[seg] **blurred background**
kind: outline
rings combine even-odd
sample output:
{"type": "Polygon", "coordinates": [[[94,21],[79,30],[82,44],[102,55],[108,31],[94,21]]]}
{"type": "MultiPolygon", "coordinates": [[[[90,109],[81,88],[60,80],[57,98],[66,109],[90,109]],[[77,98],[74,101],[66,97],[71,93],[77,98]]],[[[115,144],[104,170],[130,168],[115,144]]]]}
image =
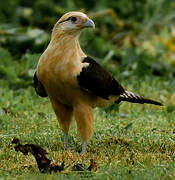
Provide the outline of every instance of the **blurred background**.
{"type": "Polygon", "coordinates": [[[27,88],[32,86],[33,75],[38,61],[41,54],[47,46],[50,39],[52,29],[57,20],[65,13],[72,10],[81,11],[87,14],[96,23],[96,30],[85,30],[82,34],[80,40],[82,48],[87,54],[93,57],[107,69],[122,83],[124,87],[129,86],[129,81],[132,85],[132,88],[137,89],[143,81],[148,82],[148,86],[152,86],[151,80],[163,81],[168,93],[174,96],[175,80],[174,81],[175,73],[175,0],[169,0],[102,0],[98,1],[92,0],[38,0],[4,0],[0,2],[0,86],[15,91],[27,88]]]}

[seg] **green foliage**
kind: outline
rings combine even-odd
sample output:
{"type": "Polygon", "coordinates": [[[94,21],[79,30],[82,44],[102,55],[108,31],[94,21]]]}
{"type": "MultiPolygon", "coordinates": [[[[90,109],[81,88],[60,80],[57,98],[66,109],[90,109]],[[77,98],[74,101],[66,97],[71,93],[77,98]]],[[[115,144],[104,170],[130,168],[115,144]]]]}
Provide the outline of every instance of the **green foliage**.
{"type": "Polygon", "coordinates": [[[13,59],[11,55],[7,50],[0,48],[0,62],[1,60],[0,67],[0,84],[3,86],[8,86],[13,89],[23,88],[33,85],[32,81],[34,72],[37,64],[37,62],[40,56],[40,54],[25,54],[19,62],[18,61],[13,59]]]}
{"type": "MultiPolygon", "coordinates": [[[[108,70],[117,75],[116,69],[120,69],[120,74],[125,77],[132,75],[140,77],[144,77],[150,74],[158,76],[173,77],[175,73],[174,67],[166,63],[166,58],[164,54],[166,53],[165,45],[161,42],[155,44],[150,38],[151,34],[159,33],[168,36],[169,31],[161,28],[167,23],[167,28],[173,25],[171,19],[174,17],[172,13],[174,9],[175,5],[172,1],[161,0],[157,1],[144,0],[144,3],[138,0],[136,1],[132,0],[132,1],[123,0],[118,2],[114,1],[109,2],[105,0],[95,2],[91,1],[84,2],[82,1],[60,1],[56,4],[54,0],[48,1],[38,0],[26,1],[16,0],[12,2],[9,0],[2,2],[1,11],[1,17],[3,23],[0,24],[0,46],[4,48],[21,63],[26,53],[33,54],[42,53],[47,46],[50,39],[51,30],[54,24],[62,14],[70,10],[77,10],[81,8],[84,8],[91,11],[99,10],[102,14],[106,7],[113,9],[115,11],[108,11],[113,14],[102,15],[98,17],[98,11],[94,18],[96,25],[96,31],[84,31],[81,37],[81,45],[85,52],[92,56],[96,57],[98,61],[102,63],[108,70]],[[154,53],[147,51],[142,45],[148,37],[150,44],[148,47],[154,49],[154,53]],[[116,26],[116,23],[121,19],[123,27],[116,26]],[[118,16],[119,20],[116,19],[118,16]]],[[[9,67],[12,70],[0,70],[1,75],[6,71],[6,75],[11,82],[18,81],[17,78],[20,75],[14,75],[11,79],[13,68],[9,67]]]]}

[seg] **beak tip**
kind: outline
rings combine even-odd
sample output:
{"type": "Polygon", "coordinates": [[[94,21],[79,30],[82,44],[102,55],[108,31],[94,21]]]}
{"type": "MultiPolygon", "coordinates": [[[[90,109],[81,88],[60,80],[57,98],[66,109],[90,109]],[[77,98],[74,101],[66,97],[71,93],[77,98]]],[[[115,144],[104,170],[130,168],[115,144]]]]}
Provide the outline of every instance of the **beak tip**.
{"type": "Polygon", "coordinates": [[[84,24],[85,27],[87,27],[95,29],[95,23],[90,19],[88,19],[84,24]]]}

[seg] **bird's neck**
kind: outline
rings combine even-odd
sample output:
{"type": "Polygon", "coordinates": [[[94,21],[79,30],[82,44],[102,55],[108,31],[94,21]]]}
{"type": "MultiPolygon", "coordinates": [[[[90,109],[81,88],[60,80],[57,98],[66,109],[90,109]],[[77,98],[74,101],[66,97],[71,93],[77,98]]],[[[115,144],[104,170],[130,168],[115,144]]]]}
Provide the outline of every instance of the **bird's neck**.
{"type": "Polygon", "coordinates": [[[76,34],[65,34],[62,33],[58,34],[52,34],[52,36],[49,46],[50,47],[54,49],[58,52],[60,51],[61,52],[67,54],[71,54],[71,50],[72,52],[76,52],[81,56],[85,56],[85,55],[82,50],[79,43],[79,37],[80,33],[75,35],[76,34]]]}

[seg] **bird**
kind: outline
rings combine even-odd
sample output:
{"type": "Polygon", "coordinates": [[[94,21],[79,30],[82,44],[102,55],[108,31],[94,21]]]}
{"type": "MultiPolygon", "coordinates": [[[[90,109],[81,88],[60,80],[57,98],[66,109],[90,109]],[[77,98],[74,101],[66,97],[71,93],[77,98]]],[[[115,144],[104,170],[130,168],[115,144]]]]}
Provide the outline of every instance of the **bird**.
{"type": "Polygon", "coordinates": [[[119,83],[113,76],[91,57],[85,54],[81,48],[79,42],[80,35],[83,29],[88,28],[95,29],[95,23],[84,13],[76,11],[71,11],[63,15],[56,23],[53,28],[50,41],[48,46],[40,57],[34,76],[34,86],[37,94],[42,97],[49,97],[52,106],[64,135],[64,148],[68,149],[68,133],[74,117],[77,125],[77,129],[82,139],[82,152],[84,155],[87,151],[87,143],[90,139],[93,133],[93,109],[96,107],[106,107],[115,103],[119,103],[123,101],[142,104],[152,104],[162,106],[163,104],[154,100],[148,99],[126,90],[119,83]]]}

